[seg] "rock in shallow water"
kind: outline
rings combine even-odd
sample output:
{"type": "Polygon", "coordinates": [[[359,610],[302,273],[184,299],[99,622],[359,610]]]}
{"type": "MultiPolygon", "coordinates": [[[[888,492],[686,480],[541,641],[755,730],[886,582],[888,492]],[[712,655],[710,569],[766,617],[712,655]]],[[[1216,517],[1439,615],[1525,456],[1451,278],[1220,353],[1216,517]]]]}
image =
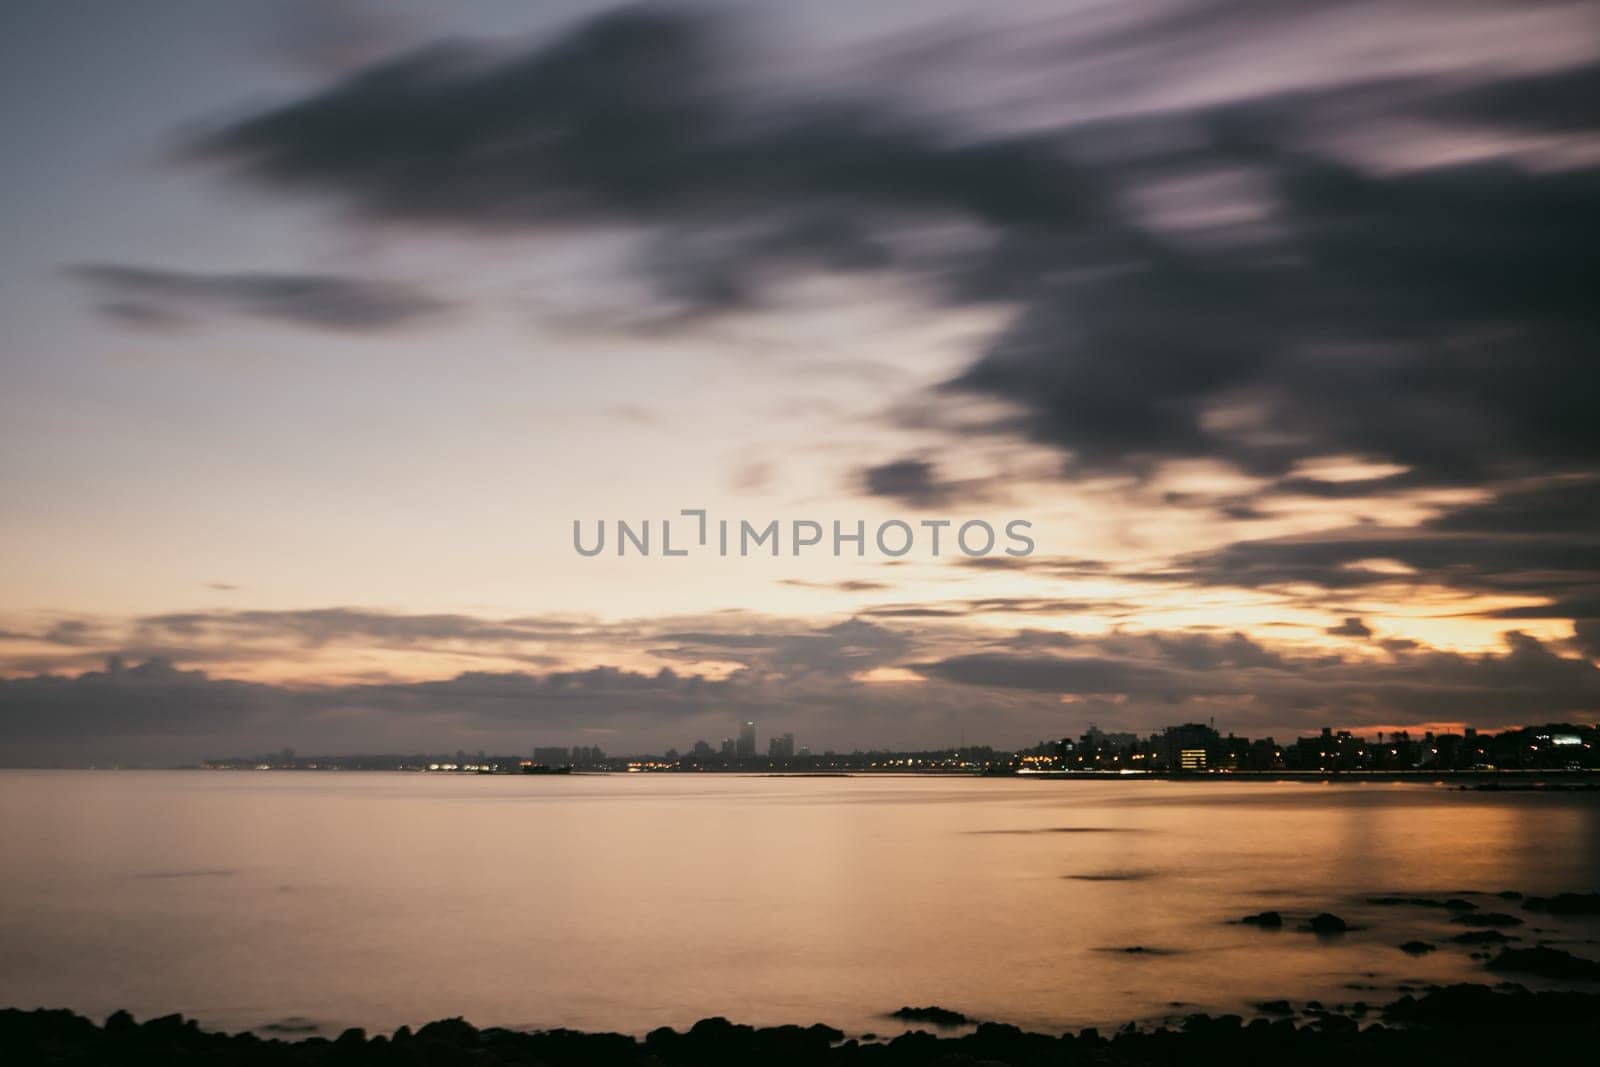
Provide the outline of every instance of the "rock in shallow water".
{"type": "Polygon", "coordinates": [[[1528,897],[1521,906],[1530,911],[1543,911],[1558,915],[1591,915],[1600,914],[1600,893],[1568,893],[1559,893],[1552,897],[1528,897]]]}
{"type": "Polygon", "coordinates": [[[1464,932],[1450,938],[1450,942],[1469,945],[1490,944],[1503,944],[1516,939],[1496,930],[1489,929],[1464,932]]]}
{"type": "Polygon", "coordinates": [[[1244,917],[1239,920],[1240,923],[1254,925],[1265,928],[1280,928],[1283,924],[1283,919],[1279,911],[1269,910],[1257,914],[1244,917]]]}
{"type": "Polygon", "coordinates": [[[1523,920],[1519,917],[1504,913],[1491,912],[1489,913],[1464,913],[1453,916],[1451,920],[1455,924],[1486,927],[1509,927],[1523,925],[1523,920]]]}
{"type": "Polygon", "coordinates": [[[1532,974],[1543,977],[1569,980],[1600,981],[1600,962],[1576,956],[1566,951],[1545,947],[1524,949],[1505,949],[1487,965],[1491,970],[1532,974]]]}
{"type": "Polygon", "coordinates": [[[1321,913],[1311,919],[1308,924],[1308,928],[1313,932],[1322,935],[1342,934],[1348,931],[1349,927],[1345,920],[1333,913],[1321,913]]]}
{"type": "Polygon", "coordinates": [[[904,1006],[891,1013],[892,1017],[908,1021],[928,1022],[938,1026],[959,1026],[972,1021],[960,1012],[936,1006],[916,1007],[904,1006]]]}

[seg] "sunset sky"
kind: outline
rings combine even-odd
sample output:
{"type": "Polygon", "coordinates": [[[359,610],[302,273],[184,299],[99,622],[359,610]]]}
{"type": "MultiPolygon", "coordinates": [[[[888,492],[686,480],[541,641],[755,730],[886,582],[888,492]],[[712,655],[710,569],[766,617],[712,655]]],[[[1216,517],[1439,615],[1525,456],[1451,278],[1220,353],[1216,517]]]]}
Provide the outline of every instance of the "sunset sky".
{"type": "Polygon", "coordinates": [[[1600,300],[1600,17],[1592,3],[812,2],[624,6],[576,2],[68,4],[14,0],[0,9],[5,149],[0,231],[0,763],[185,760],[260,752],[526,751],[536,744],[595,744],[622,754],[719,740],[747,717],[822,749],[1001,744],[1204,720],[1244,735],[1600,719],[1600,300]],[[572,524],[676,518],[685,507],[736,521],[1029,520],[1032,557],[903,556],[579,557],[572,524]]]}

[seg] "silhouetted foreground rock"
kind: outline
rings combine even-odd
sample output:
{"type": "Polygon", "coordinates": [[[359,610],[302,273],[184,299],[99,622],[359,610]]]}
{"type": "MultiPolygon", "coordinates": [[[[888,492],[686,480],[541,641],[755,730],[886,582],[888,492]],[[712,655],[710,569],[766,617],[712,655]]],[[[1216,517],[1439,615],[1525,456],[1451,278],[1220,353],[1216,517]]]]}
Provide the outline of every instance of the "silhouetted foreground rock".
{"type": "Polygon", "coordinates": [[[102,1027],[72,1012],[0,1010],[0,1054],[10,1063],[71,1067],[105,1064],[198,1064],[255,1067],[358,1064],[373,1067],[512,1067],[714,1067],[834,1065],[841,1067],[975,1067],[979,1064],[1041,1067],[1045,1065],[1340,1064],[1359,1061],[1366,1067],[1585,1060],[1600,1039],[1600,993],[1498,991],[1482,985],[1457,985],[1402,998],[1382,1009],[1383,1022],[1364,1026],[1348,1016],[1324,1012],[1308,1025],[1296,1026],[1293,1020],[1192,1015],[1177,1030],[1126,1028],[1107,1038],[1093,1029],[1057,1037],[988,1022],[961,1036],[939,1037],[918,1030],[882,1043],[847,1041],[839,1030],[820,1025],[753,1028],[717,1018],[703,1020],[684,1032],[658,1028],[641,1041],[625,1035],[558,1030],[532,1033],[474,1027],[458,1018],[368,1038],[361,1030],[347,1030],[335,1040],[316,1037],[295,1040],[209,1033],[174,1015],[138,1023],[120,1011],[102,1027]]]}

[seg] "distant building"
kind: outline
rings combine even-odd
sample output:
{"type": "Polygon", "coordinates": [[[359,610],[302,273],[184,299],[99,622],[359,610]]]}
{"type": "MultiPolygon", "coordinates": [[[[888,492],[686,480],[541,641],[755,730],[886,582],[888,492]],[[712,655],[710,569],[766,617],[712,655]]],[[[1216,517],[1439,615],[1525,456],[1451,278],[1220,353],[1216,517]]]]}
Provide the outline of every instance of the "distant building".
{"type": "Polygon", "coordinates": [[[736,757],[737,753],[737,742],[732,738],[725,737],[721,742],[720,751],[722,757],[726,759],[731,759],[736,757]]]}
{"type": "MultiPolygon", "coordinates": [[[[1172,770],[1201,769],[1219,764],[1223,753],[1222,738],[1213,727],[1198,722],[1167,727],[1163,732],[1161,739],[1166,766],[1172,770]],[[1184,767],[1184,752],[1200,752],[1199,766],[1184,767]]],[[[1195,761],[1191,755],[1191,764],[1195,761]]]]}
{"type": "Polygon", "coordinates": [[[533,748],[532,759],[534,763],[552,767],[566,766],[571,762],[570,750],[563,746],[542,746],[533,748]]]}
{"type": "Polygon", "coordinates": [[[795,735],[790,732],[786,732],[769,739],[768,756],[775,759],[789,759],[795,757],[795,735]]]}
{"type": "Polygon", "coordinates": [[[755,756],[757,743],[756,726],[753,721],[745,721],[740,728],[735,753],[740,758],[749,758],[755,756]]]}
{"type": "Polygon", "coordinates": [[[1284,769],[1285,763],[1282,751],[1271,736],[1250,743],[1247,762],[1248,769],[1254,771],[1270,771],[1284,769]]]}

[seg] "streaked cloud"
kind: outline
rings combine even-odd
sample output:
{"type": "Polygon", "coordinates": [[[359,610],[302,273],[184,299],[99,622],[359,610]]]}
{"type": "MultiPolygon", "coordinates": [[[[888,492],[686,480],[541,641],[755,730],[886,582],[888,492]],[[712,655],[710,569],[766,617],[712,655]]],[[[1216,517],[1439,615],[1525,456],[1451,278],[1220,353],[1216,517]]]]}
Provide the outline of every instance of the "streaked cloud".
{"type": "Polygon", "coordinates": [[[119,264],[83,264],[70,271],[101,296],[100,311],[122,323],[141,327],[168,329],[185,326],[204,318],[236,316],[276,321],[303,327],[350,332],[385,331],[443,314],[452,304],[407,283],[335,275],[258,272],[212,273],[170,270],[119,264]]]}

